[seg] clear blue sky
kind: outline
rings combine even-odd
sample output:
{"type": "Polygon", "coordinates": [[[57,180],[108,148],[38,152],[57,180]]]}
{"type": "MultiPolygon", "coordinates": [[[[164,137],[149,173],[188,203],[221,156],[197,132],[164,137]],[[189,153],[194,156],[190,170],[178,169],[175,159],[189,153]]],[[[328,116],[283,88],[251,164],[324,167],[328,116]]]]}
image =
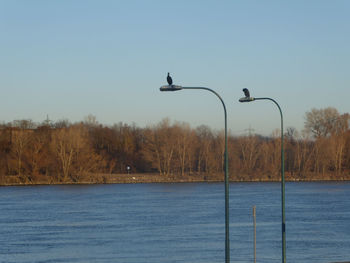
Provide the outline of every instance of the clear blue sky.
{"type": "Polygon", "coordinates": [[[120,121],[130,124],[134,122],[141,127],[158,122],[167,116],[174,121],[189,122],[193,128],[203,123],[217,130],[224,128],[222,107],[217,98],[208,92],[187,90],[171,93],[160,93],[159,87],[165,84],[167,71],[171,72],[175,84],[186,86],[204,86],[217,90],[227,104],[229,129],[235,134],[241,134],[250,126],[258,133],[268,135],[279,126],[279,116],[277,108],[266,100],[242,105],[237,100],[243,96],[242,88],[248,88],[255,97],[272,97],[279,102],[284,113],[286,127],[291,126],[301,130],[304,124],[304,114],[312,108],[336,107],[340,113],[349,112],[350,86],[350,1],[303,1],[187,1],[155,1],[104,1],[68,0],[56,1],[36,0],[26,1],[0,0],[0,121],[6,122],[18,119],[31,119],[36,122],[42,122],[47,116],[54,121],[65,118],[74,122],[82,120],[89,114],[95,115],[101,124],[112,124],[120,121]]]}

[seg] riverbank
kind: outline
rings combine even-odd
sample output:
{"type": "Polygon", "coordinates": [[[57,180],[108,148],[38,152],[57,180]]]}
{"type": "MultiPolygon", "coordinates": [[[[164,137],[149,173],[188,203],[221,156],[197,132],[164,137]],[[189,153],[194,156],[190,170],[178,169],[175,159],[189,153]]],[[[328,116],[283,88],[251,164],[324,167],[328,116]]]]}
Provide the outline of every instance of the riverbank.
{"type": "MultiPolygon", "coordinates": [[[[183,183],[206,182],[210,183],[213,182],[222,182],[224,179],[223,174],[201,175],[200,174],[183,176],[179,175],[161,175],[158,173],[137,173],[133,174],[89,174],[64,180],[63,179],[49,176],[38,176],[34,177],[13,175],[3,176],[0,177],[0,186],[10,186],[33,185],[49,185],[72,184],[119,184],[142,183],[183,183]]],[[[333,181],[350,181],[350,175],[345,176],[325,175],[316,175],[301,177],[296,177],[290,174],[286,173],[286,181],[292,182],[333,181]]],[[[276,182],[281,181],[274,179],[277,177],[271,177],[267,175],[260,175],[258,178],[251,175],[241,175],[238,177],[230,178],[230,182],[276,182]]]]}
{"type": "Polygon", "coordinates": [[[2,176],[0,186],[32,185],[43,185],[76,184],[119,184],[142,183],[174,183],[197,182],[215,182],[222,181],[219,176],[213,176],[209,177],[204,175],[186,176],[169,176],[161,175],[157,173],[149,173],[145,174],[141,173],[135,174],[89,174],[82,176],[78,178],[69,178],[65,180],[61,178],[56,178],[48,176],[32,177],[12,175],[8,176],[2,176]]]}

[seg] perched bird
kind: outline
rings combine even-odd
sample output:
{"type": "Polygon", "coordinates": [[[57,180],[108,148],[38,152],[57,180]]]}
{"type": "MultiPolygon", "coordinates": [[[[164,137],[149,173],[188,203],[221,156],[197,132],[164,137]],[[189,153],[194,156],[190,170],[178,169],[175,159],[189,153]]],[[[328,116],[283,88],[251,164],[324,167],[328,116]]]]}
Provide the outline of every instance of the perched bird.
{"type": "Polygon", "coordinates": [[[172,85],[173,82],[171,76],[170,77],[169,73],[168,71],[167,80],[168,84],[171,85],[172,85]]]}
{"type": "Polygon", "coordinates": [[[244,88],[243,91],[246,97],[250,97],[250,93],[248,89],[246,88],[244,88]]]}

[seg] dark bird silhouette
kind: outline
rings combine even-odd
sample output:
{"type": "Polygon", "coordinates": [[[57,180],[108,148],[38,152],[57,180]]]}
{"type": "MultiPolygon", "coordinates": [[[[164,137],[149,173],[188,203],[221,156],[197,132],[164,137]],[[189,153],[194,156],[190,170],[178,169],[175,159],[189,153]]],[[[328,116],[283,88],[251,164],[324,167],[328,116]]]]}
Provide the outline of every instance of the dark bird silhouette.
{"type": "Polygon", "coordinates": [[[248,89],[246,88],[244,88],[243,91],[246,97],[250,97],[250,93],[248,89]]]}
{"type": "Polygon", "coordinates": [[[171,85],[172,85],[173,82],[171,76],[170,77],[169,73],[168,71],[167,80],[168,84],[171,85]]]}

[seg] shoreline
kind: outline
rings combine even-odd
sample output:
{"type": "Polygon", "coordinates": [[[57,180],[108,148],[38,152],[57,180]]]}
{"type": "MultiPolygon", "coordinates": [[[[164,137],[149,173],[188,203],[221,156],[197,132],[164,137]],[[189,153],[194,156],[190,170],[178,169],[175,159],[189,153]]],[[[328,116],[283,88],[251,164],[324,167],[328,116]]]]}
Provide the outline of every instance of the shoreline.
{"type": "MultiPolygon", "coordinates": [[[[0,185],[0,187],[11,186],[23,186],[56,185],[81,185],[104,184],[137,184],[160,183],[213,183],[224,182],[223,175],[215,175],[211,176],[205,175],[175,176],[168,176],[156,174],[145,174],[139,173],[137,174],[91,174],[83,177],[76,181],[70,180],[62,181],[64,180],[55,180],[51,177],[47,177],[28,179],[14,175],[7,176],[3,176],[0,185]]],[[[286,182],[343,182],[350,181],[350,178],[338,178],[329,176],[326,178],[320,178],[320,176],[315,176],[315,178],[291,178],[290,176],[286,176],[286,182]]],[[[259,178],[246,179],[244,175],[239,178],[230,178],[230,183],[250,183],[263,182],[279,182],[282,180],[269,179],[265,177],[259,178]]]]}

